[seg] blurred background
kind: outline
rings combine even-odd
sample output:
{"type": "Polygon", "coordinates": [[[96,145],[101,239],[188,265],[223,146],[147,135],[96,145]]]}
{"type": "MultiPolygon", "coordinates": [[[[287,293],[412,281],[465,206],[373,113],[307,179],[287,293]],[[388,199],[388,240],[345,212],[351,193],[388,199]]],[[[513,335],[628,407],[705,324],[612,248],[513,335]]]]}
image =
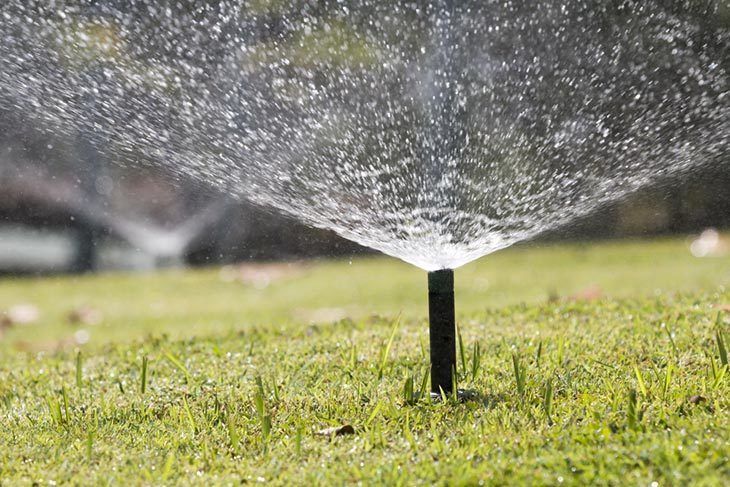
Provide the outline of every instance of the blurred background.
{"type": "MultiPolygon", "coordinates": [[[[122,167],[80,133],[74,137],[44,133],[22,114],[0,106],[0,274],[84,273],[119,269],[147,270],[173,266],[196,266],[256,260],[287,260],[320,256],[339,256],[371,252],[328,232],[309,228],[289,219],[165,173],[151,161],[136,167],[122,167]]],[[[712,229],[730,228],[730,164],[723,160],[718,164],[706,165],[676,180],[669,180],[598,209],[594,214],[538,238],[546,240],[580,240],[680,234],[701,235],[694,248],[698,256],[721,239],[712,229]]],[[[275,35],[279,19],[302,2],[261,2],[260,16],[270,35],[275,35]]],[[[724,5],[716,18],[701,20],[730,24],[730,8],[724,5]]]]}

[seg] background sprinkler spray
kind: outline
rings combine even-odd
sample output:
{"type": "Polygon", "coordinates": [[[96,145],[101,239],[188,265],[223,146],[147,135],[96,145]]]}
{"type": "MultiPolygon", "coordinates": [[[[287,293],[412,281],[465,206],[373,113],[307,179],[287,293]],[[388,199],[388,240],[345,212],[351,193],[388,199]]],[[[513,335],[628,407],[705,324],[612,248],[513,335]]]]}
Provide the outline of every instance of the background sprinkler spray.
{"type": "Polygon", "coordinates": [[[455,381],[456,353],[455,309],[454,300],[454,281],[453,270],[445,269],[428,273],[430,353],[431,367],[431,389],[432,397],[440,397],[442,393],[449,394],[453,392],[455,381]]]}

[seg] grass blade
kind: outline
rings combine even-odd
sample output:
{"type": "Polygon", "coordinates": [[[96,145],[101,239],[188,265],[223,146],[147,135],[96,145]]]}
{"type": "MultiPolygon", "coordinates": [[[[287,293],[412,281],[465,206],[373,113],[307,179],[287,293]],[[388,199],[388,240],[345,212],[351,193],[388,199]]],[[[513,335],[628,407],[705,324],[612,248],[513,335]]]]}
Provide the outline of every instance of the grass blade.
{"type": "Polygon", "coordinates": [[[380,400],[376,405],[372,412],[365,423],[365,426],[369,426],[379,412],[383,404],[380,400]]]}
{"type": "Polygon", "coordinates": [[[526,372],[524,367],[521,362],[516,353],[512,353],[512,359],[515,378],[518,393],[521,398],[524,398],[525,394],[526,378],[526,372]]]}
{"type": "Polygon", "coordinates": [[[49,413],[52,421],[58,425],[64,425],[64,420],[61,408],[59,401],[54,398],[50,398],[52,399],[48,399],[49,413]]]}
{"type": "Polygon", "coordinates": [[[427,368],[425,372],[424,373],[419,393],[419,399],[423,399],[424,398],[429,394],[428,389],[428,384],[430,376],[430,368],[427,368]]]}
{"type": "Polygon", "coordinates": [[[458,378],[457,373],[456,366],[455,363],[452,369],[452,398],[455,404],[459,402],[458,393],[458,378]]]}
{"type": "Polygon", "coordinates": [[[260,377],[257,377],[256,382],[257,380],[257,390],[254,396],[254,402],[258,416],[263,417],[265,413],[264,393],[262,381],[260,377]]]}
{"type": "Polygon", "coordinates": [[[83,384],[82,379],[83,379],[82,372],[82,355],[80,351],[78,351],[76,357],[76,388],[81,389],[83,384]]]}
{"type": "Polygon", "coordinates": [[[446,393],[442,387],[440,385],[439,387],[439,391],[442,403],[445,404],[448,402],[448,397],[446,393]]]}
{"type": "Polygon", "coordinates": [[[185,414],[189,424],[193,433],[193,434],[197,433],[197,426],[188,403],[186,399],[187,398],[183,396],[183,405],[185,414]]]}
{"type": "Polygon", "coordinates": [[[457,322],[456,328],[458,343],[459,352],[461,364],[461,370],[462,374],[466,374],[467,366],[466,368],[466,363],[464,346],[462,336],[459,326],[457,322]]]}
{"type": "Polygon", "coordinates": [[[712,385],[712,389],[716,389],[722,382],[729,367],[727,366],[721,366],[715,373],[714,380],[712,385]]]}
{"type": "Polygon", "coordinates": [[[475,342],[473,347],[472,358],[471,370],[472,380],[473,382],[475,380],[481,365],[481,350],[479,342],[475,342]]]}
{"type": "MultiPolygon", "coordinates": [[[[670,341],[675,357],[675,359],[679,360],[679,353],[678,349],[674,340],[674,335],[669,326],[670,325],[666,325],[664,328],[667,335],[670,341]]],[[[679,321],[679,317],[677,317],[675,321],[676,324],[679,321]]]]}
{"type": "Polygon", "coordinates": [[[724,338],[722,331],[718,328],[716,331],[716,341],[719,353],[721,364],[724,366],[728,366],[728,356],[724,338]]]}
{"type": "Polygon", "coordinates": [[[265,444],[268,441],[272,427],[272,423],[271,416],[267,414],[266,406],[264,398],[265,394],[263,383],[261,377],[256,377],[257,389],[254,398],[254,403],[256,408],[257,414],[262,431],[262,437],[265,444]]]}
{"type": "Polygon", "coordinates": [[[186,384],[191,384],[191,377],[188,370],[182,362],[169,352],[164,352],[164,355],[173,365],[176,368],[184,374],[186,384]]]}
{"type": "Polygon", "coordinates": [[[165,463],[161,471],[160,478],[162,481],[166,481],[169,477],[172,472],[173,467],[175,460],[175,451],[170,451],[166,457],[165,463]]]}
{"type": "Polygon", "coordinates": [[[148,363],[148,357],[145,355],[142,360],[142,366],[141,377],[140,390],[141,394],[145,394],[146,392],[147,377],[148,363]]]}
{"type": "Polygon", "coordinates": [[[357,350],[356,345],[357,344],[353,343],[351,349],[349,360],[349,366],[350,370],[355,370],[357,366],[357,350]]]}
{"type": "Polygon", "coordinates": [[[671,362],[668,362],[667,369],[664,378],[662,393],[663,400],[666,400],[667,394],[669,390],[671,384],[673,368],[671,362]]]}
{"type": "Polygon", "coordinates": [[[65,419],[65,423],[69,423],[70,418],[69,409],[70,411],[68,395],[65,386],[63,386],[62,389],[62,394],[64,409],[65,419]]]}
{"type": "Polygon", "coordinates": [[[295,448],[297,456],[301,456],[302,454],[302,447],[303,431],[303,427],[300,425],[298,425],[296,430],[295,443],[295,448]]]}
{"type": "Polygon", "coordinates": [[[627,420],[629,428],[636,431],[639,427],[639,423],[640,417],[639,418],[638,400],[636,390],[632,389],[629,392],[628,401],[627,416],[627,420]]]}
{"type": "Polygon", "coordinates": [[[553,390],[552,379],[548,378],[546,382],[544,395],[543,400],[543,408],[548,422],[551,426],[553,423],[551,416],[552,414],[553,394],[553,390]]]}
{"type": "Polygon", "coordinates": [[[273,374],[272,385],[272,392],[274,396],[274,400],[276,404],[280,401],[279,386],[278,386],[276,374],[273,374]]]}
{"type": "Polygon", "coordinates": [[[234,454],[238,452],[238,448],[240,440],[240,436],[235,426],[233,419],[232,408],[229,406],[226,410],[226,425],[229,439],[229,443],[232,450],[234,454]]]}
{"type": "Polygon", "coordinates": [[[88,463],[92,461],[93,448],[93,444],[94,436],[93,432],[89,431],[87,434],[86,443],[86,451],[88,463]]]}
{"type": "Polygon", "coordinates": [[[411,374],[406,380],[404,384],[403,397],[404,395],[404,404],[409,405],[415,404],[414,385],[414,379],[411,374]]]}
{"type": "Polygon", "coordinates": [[[637,366],[634,366],[634,370],[637,381],[637,383],[639,390],[643,395],[644,397],[648,397],[648,391],[644,381],[641,373],[637,366]]]}
{"type": "Polygon", "coordinates": [[[565,356],[564,357],[565,351],[565,337],[560,337],[558,340],[557,361],[557,365],[563,364],[565,356]]]}
{"type": "Polygon", "coordinates": [[[388,341],[385,347],[382,352],[380,366],[378,372],[378,379],[382,379],[387,362],[400,322],[400,317],[395,322],[393,327],[388,341]]]}

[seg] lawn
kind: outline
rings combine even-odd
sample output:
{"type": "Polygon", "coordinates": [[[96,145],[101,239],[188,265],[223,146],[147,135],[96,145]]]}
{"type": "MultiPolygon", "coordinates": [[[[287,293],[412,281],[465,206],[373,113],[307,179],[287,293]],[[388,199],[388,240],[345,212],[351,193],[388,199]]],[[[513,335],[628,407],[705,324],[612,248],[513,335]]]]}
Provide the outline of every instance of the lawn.
{"type": "Polygon", "coordinates": [[[459,386],[477,392],[470,402],[418,400],[429,364],[424,272],[383,257],[132,275],[122,274],[69,278],[7,279],[0,281],[0,310],[12,310],[24,303],[29,323],[6,323],[0,335],[0,485],[111,484],[344,484],[534,484],[723,485],[730,479],[730,374],[727,363],[730,316],[730,257],[693,258],[685,238],[572,245],[524,246],[501,252],[457,271],[457,314],[462,338],[459,353],[459,386]]]}

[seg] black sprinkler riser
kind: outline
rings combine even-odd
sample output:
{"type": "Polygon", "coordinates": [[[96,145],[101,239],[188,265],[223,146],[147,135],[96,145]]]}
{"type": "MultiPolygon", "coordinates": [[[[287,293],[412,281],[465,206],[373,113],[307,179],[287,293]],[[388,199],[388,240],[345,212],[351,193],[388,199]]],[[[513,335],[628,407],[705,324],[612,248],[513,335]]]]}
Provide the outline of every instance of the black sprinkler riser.
{"type": "Polygon", "coordinates": [[[440,394],[442,390],[448,394],[453,391],[454,383],[454,375],[456,364],[456,339],[454,293],[454,277],[453,270],[445,269],[428,273],[429,303],[430,358],[431,362],[431,393],[440,394]]]}

